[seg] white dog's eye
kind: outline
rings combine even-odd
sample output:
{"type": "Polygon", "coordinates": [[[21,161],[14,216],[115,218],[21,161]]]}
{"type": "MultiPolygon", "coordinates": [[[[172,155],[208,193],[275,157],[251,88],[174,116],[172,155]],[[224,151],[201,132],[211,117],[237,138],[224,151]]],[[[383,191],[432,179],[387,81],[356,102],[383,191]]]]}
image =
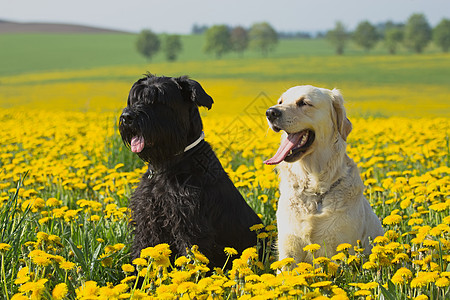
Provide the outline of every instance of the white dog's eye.
{"type": "Polygon", "coordinates": [[[303,106],[308,105],[305,101],[305,97],[302,97],[296,101],[296,105],[300,107],[303,106]]]}

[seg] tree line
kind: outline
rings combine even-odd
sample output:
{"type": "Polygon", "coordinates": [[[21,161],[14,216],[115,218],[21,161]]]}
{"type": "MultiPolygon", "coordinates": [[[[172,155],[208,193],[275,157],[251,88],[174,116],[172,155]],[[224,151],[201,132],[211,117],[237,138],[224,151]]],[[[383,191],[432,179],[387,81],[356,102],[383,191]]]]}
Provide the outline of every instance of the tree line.
{"type": "MultiPolygon", "coordinates": [[[[226,25],[215,25],[205,29],[201,32],[205,35],[206,42],[203,51],[206,53],[213,53],[217,58],[221,58],[225,54],[233,51],[238,53],[242,56],[245,50],[249,48],[257,50],[261,52],[263,56],[267,56],[275,47],[279,40],[278,35],[274,28],[267,22],[253,24],[248,30],[241,26],[232,28],[226,25]]],[[[149,60],[157,53],[161,50],[163,50],[168,61],[174,61],[182,50],[182,45],[180,35],[163,35],[162,39],[155,33],[150,30],[146,29],[141,31],[138,37],[136,45],[138,52],[144,56],[149,60]]]]}
{"type": "MultiPolygon", "coordinates": [[[[334,28],[319,36],[327,39],[334,48],[336,53],[340,55],[344,53],[346,47],[351,40],[367,52],[374,48],[379,42],[383,42],[390,54],[395,54],[401,44],[415,53],[422,53],[426,46],[432,41],[446,53],[450,47],[450,19],[444,19],[436,26],[432,28],[423,14],[412,14],[404,24],[396,24],[392,22],[387,22],[378,27],[367,21],[361,21],[353,32],[349,32],[341,22],[337,21],[334,28]]],[[[275,48],[280,38],[290,38],[294,37],[311,38],[308,34],[302,33],[295,34],[277,33],[273,27],[267,22],[253,24],[248,30],[241,26],[231,27],[226,25],[200,26],[195,24],[192,29],[192,34],[203,34],[205,38],[204,52],[214,54],[218,59],[228,52],[237,52],[241,57],[247,49],[257,50],[264,56],[268,56],[275,48]]],[[[160,36],[147,29],[142,31],[138,36],[136,45],[138,52],[149,59],[162,49],[168,61],[175,61],[183,49],[180,35],[164,35],[160,36]]]]}
{"type": "Polygon", "coordinates": [[[368,52],[375,47],[378,42],[383,41],[390,54],[395,54],[399,46],[403,45],[408,49],[417,53],[422,53],[426,46],[433,40],[436,45],[441,48],[443,52],[448,52],[450,45],[450,19],[443,19],[436,27],[432,28],[423,14],[414,14],[410,16],[405,24],[395,24],[391,22],[385,23],[381,32],[373,25],[367,21],[360,22],[354,32],[348,32],[342,22],[337,22],[335,28],[327,32],[325,36],[334,47],[337,54],[343,54],[347,43],[352,40],[363,49],[368,52]]]}

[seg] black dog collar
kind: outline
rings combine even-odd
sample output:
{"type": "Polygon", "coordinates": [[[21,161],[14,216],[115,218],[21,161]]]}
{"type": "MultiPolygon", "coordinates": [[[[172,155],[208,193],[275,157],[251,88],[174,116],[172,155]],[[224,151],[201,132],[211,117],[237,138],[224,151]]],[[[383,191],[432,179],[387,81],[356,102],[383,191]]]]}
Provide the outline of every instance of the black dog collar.
{"type": "MultiPolygon", "coordinates": [[[[188,151],[194,148],[201,142],[204,140],[205,136],[204,132],[202,130],[201,136],[200,134],[199,138],[189,145],[185,147],[185,148],[182,153],[176,154],[179,155],[188,151]]],[[[155,171],[151,165],[150,163],[148,166],[148,171],[149,173],[148,177],[149,179],[153,177],[155,173],[155,171]]]]}

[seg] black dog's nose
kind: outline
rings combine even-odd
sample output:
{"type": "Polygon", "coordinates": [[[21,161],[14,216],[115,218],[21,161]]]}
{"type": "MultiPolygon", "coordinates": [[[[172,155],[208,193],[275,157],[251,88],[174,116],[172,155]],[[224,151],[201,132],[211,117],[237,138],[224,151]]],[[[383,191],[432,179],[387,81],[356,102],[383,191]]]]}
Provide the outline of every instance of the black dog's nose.
{"type": "Polygon", "coordinates": [[[282,113],[279,109],[272,107],[266,111],[266,115],[269,121],[273,121],[280,117],[282,113]]]}
{"type": "Polygon", "coordinates": [[[120,117],[120,123],[126,126],[128,126],[132,124],[133,123],[133,119],[131,113],[127,111],[123,111],[122,115],[120,117]]]}

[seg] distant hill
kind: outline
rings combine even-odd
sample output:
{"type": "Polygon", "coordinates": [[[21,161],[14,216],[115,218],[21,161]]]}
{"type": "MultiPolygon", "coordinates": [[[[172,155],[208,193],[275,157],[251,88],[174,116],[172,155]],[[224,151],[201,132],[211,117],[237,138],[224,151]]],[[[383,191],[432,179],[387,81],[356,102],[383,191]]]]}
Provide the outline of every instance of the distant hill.
{"type": "Polygon", "coordinates": [[[79,25],[68,24],[52,23],[27,23],[15,22],[0,20],[0,34],[5,33],[129,33],[129,32],[95,27],[79,25]]]}

